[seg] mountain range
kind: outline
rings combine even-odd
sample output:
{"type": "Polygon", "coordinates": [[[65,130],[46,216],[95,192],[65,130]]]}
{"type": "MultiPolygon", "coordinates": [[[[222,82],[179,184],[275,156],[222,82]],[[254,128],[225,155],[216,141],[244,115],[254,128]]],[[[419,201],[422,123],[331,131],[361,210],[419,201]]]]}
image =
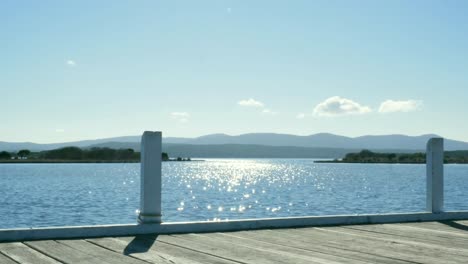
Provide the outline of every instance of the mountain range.
{"type": "MultiPolygon", "coordinates": [[[[431,138],[440,136],[433,134],[429,134],[418,136],[396,135],[374,135],[355,137],[349,137],[326,133],[322,133],[305,136],[292,135],[286,134],[264,133],[251,133],[236,136],[232,136],[224,134],[214,134],[193,138],[165,138],[162,142],[169,143],[203,145],[212,144],[216,145],[221,144],[251,144],[271,146],[289,146],[302,147],[325,148],[363,149],[395,149],[418,150],[425,150],[427,141],[431,138]]],[[[468,142],[445,139],[445,146],[446,150],[468,150],[468,142]]]]}
{"type": "MultiPolygon", "coordinates": [[[[326,133],[322,133],[304,136],[286,134],[266,133],[252,133],[234,136],[223,134],[214,134],[193,138],[187,138],[167,137],[163,138],[163,145],[173,148],[177,146],[186,148],[199,149],[203,148],[207,150],[209,157],[209,152],[215,149],[220,149],[222,145],[233,147],[240,145],[242,149],[247,149],[247,145],[252,145],[270,147],[295,147],[296,150],[306,151],[303,149],[325,149],[358,150],[363,149],[407,152],[416,151],[424,151],[427,141],[431,138],[440,136],[431,134],[418,136],[396,135],[374,135],[355,137],[348,137],[326,133]]],[[[9,142],[0,142],[0,151],[4,150],[9,151],[17,151],[20,149],[28,149],[32,151],[40,151],[54,149],[67,146],[75,146],[83,148],[96,147],[131,148],[139,151],[139,144],[141,136],[126,136],[119,137],[61,143],[41,144],[26,142],[19,143],[9,142]]],[[[468,143],[455,140],[445,139],[445,150],[468,150],[468,143]]]]}

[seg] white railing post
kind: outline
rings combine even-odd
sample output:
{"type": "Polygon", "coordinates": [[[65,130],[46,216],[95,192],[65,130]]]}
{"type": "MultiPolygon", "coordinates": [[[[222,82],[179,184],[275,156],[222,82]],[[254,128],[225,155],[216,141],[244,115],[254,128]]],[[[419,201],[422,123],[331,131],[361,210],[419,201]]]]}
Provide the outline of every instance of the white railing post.
{"type": "Polygon", "coordinates": [[[140,210],[138,218],[138,222],[141,224],[150,223],[161,223],[161,174],[162,146],[162,132],[153,132],[145,131],[142,137],[141,144],[141,177],[140,210]]]}
{"type": "Polygon", "coordinates": [[[443,138],[432,138],[427,142],[426,158],[427,182],[426,205],[427,211],[434,213],[440,213],[443,211],[444,197],[444,143],[443,138]]]}

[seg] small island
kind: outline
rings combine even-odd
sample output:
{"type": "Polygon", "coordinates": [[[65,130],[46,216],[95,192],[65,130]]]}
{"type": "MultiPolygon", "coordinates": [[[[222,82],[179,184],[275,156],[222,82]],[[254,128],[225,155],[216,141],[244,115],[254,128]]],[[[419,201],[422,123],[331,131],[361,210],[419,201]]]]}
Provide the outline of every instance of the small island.
{"type": "MultiPolygon", "coordinates": [[[[32,152],[29,150],[25,149],[15,152],[0,151],[0,163],[140,163],[140,152],[136,152],[132,149],[93,148],[85,149],[77,147],[64,147],[59,149],[37,152],[32,152]]],[[[191,157],[181,157],[171,158],[168,153],[164,152],[162,154],[162,161],[192,161],[191,157]]]]}
{"type": "MultiPolygon", "coordinates": [[[[381,153],[373,152],[369,150],[363,150],[358,153],[348,153],[343,159],[339,159],[324,161],[314,161],[320,163],[378,163],[397,164],[395,163],[404,164],[422,164],[426,163],[426,154],[421,152],[415,153],[381,153]]],[[[449,164],[468,164],[468,151],[446,151],[444,154],[444,163],[449,164]]]]}

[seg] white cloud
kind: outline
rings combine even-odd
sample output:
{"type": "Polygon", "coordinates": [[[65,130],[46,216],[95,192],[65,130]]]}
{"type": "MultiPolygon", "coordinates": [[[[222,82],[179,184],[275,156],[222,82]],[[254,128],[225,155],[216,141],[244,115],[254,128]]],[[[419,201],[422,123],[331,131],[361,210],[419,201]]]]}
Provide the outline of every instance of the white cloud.
{"type": "Polygon", "coordinates": [[[252,98],[250,98],[248,99],[242,100],[238,102],[238,105],[245,107],[257,108],[259,112],[263,115],[276,115],[279,113],[277,112],[265,107],[265,104],[252,98]]]}
{"type": "Polygon", "coordinates": [[[423,102],[418,100],[410,100],[402,101],[387,100],[383,102],[382,102],[379,109],[379,113],[385,113],[404,112],[408,112],[415,111],[421,109],[423,102]]]}
{"type": "Polygon", "coordinates": [[[262,112],[264,114],[274,115],[279,114],[277,112],[273,111],[270,109],[263,109],[262,112]]]}
{"type": "Polygon", "coordinates": [[[63,133],[66,131],[63,129],[56,129],[55,132],[58,133],[63,133]]]}
{"type": "Polygon", "coordinates": [[[170,114],[172,118],[182,123],[185,123],[189,121],[190,114],[186,112],[173,112],[170,114]]]}
{"type": "Polygon", "coordinates": [[[353,115],[364,114],[368,113],[372,111],[370,107],[364,106],[360,104],[349,99],[343,98],[338,96],[334,96],[327,99],[323,102],[319,103],[314,109],[314,115],[319,116],[334,116],[353,115]]]}
{"type": "Polygon", "coordinates": [[[251,107],[264,107],[264,105],[263,103],[252,98],[250,98],[248,99],[239,101],[238,104],[238,105],[242,106],[251,107]]]}
{"type": "Polygon", "coordinates": [[[299,113],[296,117],[296,119],[304,119],[305,118],[305,114],[303,113],[299,113]]]}
{"type": "Polygon", "coordinates": [[[73,60],[68,60],[67,59],[66,64],[71,67],[76,66],[76,62],[73,60]]]}
{"type": "Polygon", "coordinates": [[[172,117],[181,118],[186,118],[190,116],[187,112],[172,112],[171,115],[172,117]]]}

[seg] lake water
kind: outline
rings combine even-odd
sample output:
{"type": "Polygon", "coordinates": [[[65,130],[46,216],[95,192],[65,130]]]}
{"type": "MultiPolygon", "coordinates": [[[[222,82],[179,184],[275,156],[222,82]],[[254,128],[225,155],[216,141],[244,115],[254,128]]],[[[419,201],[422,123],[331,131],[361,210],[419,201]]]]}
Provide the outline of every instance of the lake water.
{"type": "MultiPolygon", "coordinates": [[[[201,162],[163,162],[163,222],[255,218],[349,214],[420,212],[425,210],[425,165],[357,164],[318,164],[309,159],[211,159],[201,162]]],[[[139,205],[139,184],[140,164],[0,164],[0,228],[52,226],[136,223],[136,211],[139,205]]],[[[445,165],[445,182],[446,210],[468,210],[468,165],[445,165]]]]}

